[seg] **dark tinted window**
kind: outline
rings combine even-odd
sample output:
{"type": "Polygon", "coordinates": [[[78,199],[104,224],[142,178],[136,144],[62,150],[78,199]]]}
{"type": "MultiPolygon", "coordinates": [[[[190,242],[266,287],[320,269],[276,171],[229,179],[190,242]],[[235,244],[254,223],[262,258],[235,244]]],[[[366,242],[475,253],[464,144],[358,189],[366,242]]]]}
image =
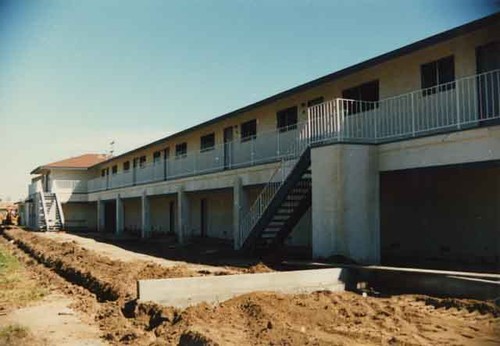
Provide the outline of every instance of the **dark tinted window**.
{"type": "Polygon", "coordinates": [[[307,102],[307,107],[310,107],[320,104],[324,102],[324,98],[322,97],[317,97],[319,98],[312,99],[308,101],[307,102]]]}
{"type": "Polygon", "coordinates": [[[124,171],[128,171],[130,168],[130,161],[127,161],[123,163],[123,169],[124,171]]]}
{"type": "Polygon", "coordinates": [[[141,156],[139,159],[139,165],[142,169],[143,168],[146,166],[146,160],[147,162],[146,156],[141,156]]]}
{"type": "Polygon", "coordinates": [[[342,99],[348,99],[342,101],[341,105],[347,114],[353,114],[361,112],[370,110],[378,106],[377,101],[379,101],[379,81],[375,80],[355,87],[343,90],[342,95],[342,99]],[[357,102],[349,101],[347,100],[365,101],[370,101],[365,103],[363,102],[357,102]]]}
{"type": "Polygon", "coordinates": [[[206,151],[211,150],[214,148],[215,144],[215,135],[216,134],[212,133],[201,137],[200,140],[200,151],[206,151]]]}
{"type": "Polygon", "coordinates": [[[157,151],[153,153],[153,161],[154,163],[158,163],[160,161],[161,157],[161,151],[157,151]]]}
{"type": "Polygon", "coordinates": [[[297,106],[294,106],[289,108],[281,110],[277,112],[277,128],[282,132],[297,128],[297,115],[298,111],[297,106]]]}
{"type": "Polygon", "coordinates": [[[242,142],[254,139],[256,136],[256,120],[252,120],[241,124],[241,140],[242,142]]]}
{"type": "Polygon", "coordinates": [[[118,170],[118,166],[117,165],[113,165],[112,168],[112,174],[117,174],[118,170]]]}
{"type": "Polygon", "coordinates": [[[449,90],[454,88],[456,84],[452,83],[455,79],[454,62],[454,56],[450,56],[432,62],[421,65],[421,84],[423,89],[428,89],[423,91],[424,96],[426,95],[433,94],[439,91],[449,90]],[[440,84],[451,83],[446,85],[442,85],[440,84]],[[439,85],[441,86],[434,88],[439,85]]]}
{"type": "Polygon", "coordinates": [[[185,157],[187,154],[187,143],[185,142],[176,145],[176,158],[185,157]]]}

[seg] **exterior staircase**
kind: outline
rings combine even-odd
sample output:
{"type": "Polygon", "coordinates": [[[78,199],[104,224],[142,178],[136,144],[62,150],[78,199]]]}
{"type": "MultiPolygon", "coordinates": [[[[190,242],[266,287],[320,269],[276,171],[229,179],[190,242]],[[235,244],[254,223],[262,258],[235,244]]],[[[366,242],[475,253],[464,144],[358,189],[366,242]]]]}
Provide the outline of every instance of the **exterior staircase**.
{"type": "Polygon", "coordinates": [[[40,230],[49,231],[61,230],[64,226],[64,217],[61,205],[59,199],[55,193],[49,193],[41,191],[39,192],[38,213],[39,217],[38,222],[39,228],[40,230]]]}
{"type": "Polygon", "coordinates": [[[280,247],[311,205],[311,193],[312,189],[311,178],[311,149],[307,146],[301,153],[298,159],[292,156],[290,160],[283,161],[269,182],[264,188],[254,203],[240,227],[240,237],[246,235],[241,249],[261,253],[280,247]]]}

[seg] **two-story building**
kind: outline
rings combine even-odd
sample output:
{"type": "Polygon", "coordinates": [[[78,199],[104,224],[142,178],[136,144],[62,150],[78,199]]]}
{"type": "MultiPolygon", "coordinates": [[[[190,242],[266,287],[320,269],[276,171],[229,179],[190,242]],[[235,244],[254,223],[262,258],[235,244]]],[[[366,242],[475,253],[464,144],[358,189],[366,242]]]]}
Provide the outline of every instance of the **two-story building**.
{"type": "MultiPolygon", "coordinates": [[[[39,191],[54,193],[60,204],[65,228],[80,226],[118,234],[129,232],[145,237],[174,232],[181,243],[193,237],[215,237],[233,241],[234,247],[272,251],[283,244],[307,248],[314,258],[342,255],[363,263],[391,263],[420,260],[499,266],[500,258],[500,15],[496,14],[425,39],[293,88],[117,156],[99,160],[70,176],[57,176],[57,170],[45,165],[31,173],[39,174],[29,191],[34,210],[44,210],[44,198],[39,191]],[[69,197],[62,196],[69,189],[69,197]]],[[[51,228],[33,213],[31,228],[51,228]]]]}

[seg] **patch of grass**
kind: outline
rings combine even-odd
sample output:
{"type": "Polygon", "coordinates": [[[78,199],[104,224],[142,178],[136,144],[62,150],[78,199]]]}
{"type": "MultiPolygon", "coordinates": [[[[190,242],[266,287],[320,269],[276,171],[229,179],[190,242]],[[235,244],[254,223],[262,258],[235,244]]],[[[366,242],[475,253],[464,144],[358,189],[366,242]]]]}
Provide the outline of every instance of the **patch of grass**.
{"type": "Polygon", "coordinates": [[[30,279],[25,269],[14,256],[11,255],[6,248],[0,245],[0,311],[8,309],[10,307],[16,307],[25,305],[29,302],[37,300],[41,298],[46,294],[45,290],[37,285],[36,282],[30,279]]]}
{"type": "Polygon", "coordinates": [[[18,345],[24,345],[28,340],[32,338],[32,337],[28,329],[22,326],[16,324],[14,325],[9,325],[4,327],[0,329],[0,344],[8,346],[13,345],[11,346],[18,345]]]}

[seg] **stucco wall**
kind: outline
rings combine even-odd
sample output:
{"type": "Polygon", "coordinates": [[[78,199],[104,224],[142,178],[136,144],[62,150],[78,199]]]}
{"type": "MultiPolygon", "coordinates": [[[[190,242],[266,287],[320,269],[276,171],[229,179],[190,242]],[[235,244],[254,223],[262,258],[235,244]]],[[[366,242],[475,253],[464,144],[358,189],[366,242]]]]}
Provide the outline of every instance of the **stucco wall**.
{"type": "Polygon", "coordinates": [[[62,206],[63,211],[65,220],[65,228],[69,230],[97,230],[97,208],[96,203],[63,203],[62,206]]]}
{"type": "Polygon", "coordinates": [[[482,167],[474,164],[460,167],[419,169],[385,173],[381,174],[381,230],[382,260],[386,262],[410,260],[414,263],[427,260],[446,261],[457,264],[464,263],[485,264],[496,264],[496,269],[500,263],[500,167],[482,167]]]}
{"type": "Polygon", "coordinates": [[[345,256],[357,262],[366,263],[379,263],[379,195],[377,150],[376,146],[339,144],[315,148],[311,150],[312,171],[312,245],[313,257],[320,258],[326,258],[335,255],[345,256]]]}
{"type": "Polygon", "coordinates": [[[206,214],[207,236],[212,238],[229,239],[233,239],[233,201],[232,190],[226,189],[228,190],[217,190],[200,193],[192,193],[188,194],[190,209],[190,224],[191,234],[195,236],[201,236],[201,200],[205,199],[207,213],[206,214]]]}
{"type": "Polygon", "coordinates": [[[175,214],[177,209],[176,206],[176,195],[169,195],[167,196],[160,196],[148,197],[150,202],[150,216],[151,228],[152,232],[156,233],[160,233],[175,232],[175,214]],[[170,204],[172,201],[174,204],[174,212],[173,216],[174,224],[174,229],[170,229],[170,221],[171,217],[170,212],[170,204]]]}
{"type": "Polygon", "coordinates": [[[129,231],[136,232],[141,230],[141,198],[128,198],[126,199],[122,199],[123,203],[124,221],[124,230],[129,231]]]}

